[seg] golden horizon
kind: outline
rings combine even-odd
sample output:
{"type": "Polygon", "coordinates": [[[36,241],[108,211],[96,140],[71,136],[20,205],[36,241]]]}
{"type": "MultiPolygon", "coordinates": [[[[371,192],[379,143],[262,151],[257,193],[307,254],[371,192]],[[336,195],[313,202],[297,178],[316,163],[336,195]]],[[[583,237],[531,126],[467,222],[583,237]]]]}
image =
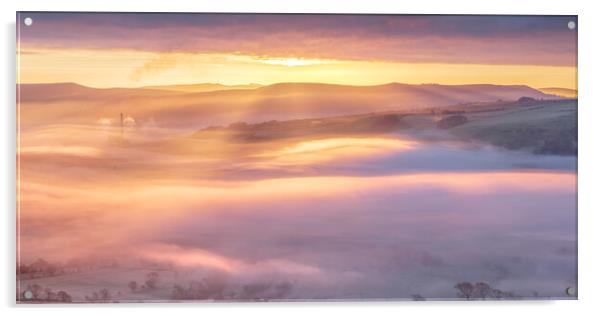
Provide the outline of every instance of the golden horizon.
{"type": "Polygon", "coordinates": [[[372,86],[392,83],[457,85],[478,84],[513,85],[524,85],[534,88],[551,87],[577,90],[577,68],[572,66],[445,63],[411,63],[369,60],[344,60],[298,57],[257,56],[229,54],[161,53],[130,50],[76,49],[67,50],[30,48],[19,51],[20,83],[61,83],[70,82],[94,88],[139,88],[151,86],[185,85],[215,83],[225,85],[241,85],[256,84],[267,85],[279,83],[316,83],[361,86],[372,86]]]}

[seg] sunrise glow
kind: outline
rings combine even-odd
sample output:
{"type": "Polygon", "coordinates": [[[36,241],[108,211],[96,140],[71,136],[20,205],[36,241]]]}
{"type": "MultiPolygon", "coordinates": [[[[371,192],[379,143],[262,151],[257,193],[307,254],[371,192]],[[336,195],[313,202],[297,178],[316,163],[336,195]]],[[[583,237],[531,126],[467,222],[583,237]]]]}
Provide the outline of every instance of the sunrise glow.
{"type": "Polygon", "coordinates": [[[327,301],[577,299],[564,290],[577,286],[577,89],[576,16],[370,15],[23,12],[17,14],[17,214],[16,297],[18,303],[81,303],[327,301]]]}

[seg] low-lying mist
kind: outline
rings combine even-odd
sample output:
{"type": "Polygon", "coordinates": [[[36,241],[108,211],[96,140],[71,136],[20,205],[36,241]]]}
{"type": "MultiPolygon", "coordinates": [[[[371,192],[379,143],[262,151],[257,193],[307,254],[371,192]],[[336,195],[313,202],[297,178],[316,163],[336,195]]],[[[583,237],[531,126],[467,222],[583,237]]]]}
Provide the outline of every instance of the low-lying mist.
{"type": "Polygon", "coordinates": [[[51,125],[24,131],[21,135],[20,162],[19,257],[21,265],[31,265],[39,258],[62,267],[62,272],[51,277],[21,278],[21,288],[36,284],[66,291],[77,301],[100,299],[110,292],[114,300],[227,299],[374,299],[422,297],[456,298],[456,282],[487,282],[492,286],[523,296],[561,297],[565,288],[576,284],[576,181],[574,157],[539,155],[455,142],[427,142],[397,134],[307,137],[263,142],[243,142],[217,137],[210,140],[191,137],[186,133],[153,127],[121,129],[99,125],[51,125]]]}

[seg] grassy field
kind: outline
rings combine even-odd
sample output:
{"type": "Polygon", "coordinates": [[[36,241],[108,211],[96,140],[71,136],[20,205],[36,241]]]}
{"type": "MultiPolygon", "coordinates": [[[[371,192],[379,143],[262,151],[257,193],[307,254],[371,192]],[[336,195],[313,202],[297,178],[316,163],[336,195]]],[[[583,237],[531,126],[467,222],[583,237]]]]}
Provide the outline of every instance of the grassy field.
{"type": "Polygon", "coordinates": [[[468,123],[450,129],[449,132],[464,139],[481,141],[505,148],[514,150],[518,149],[531,151],[538,154],[576,155],[577,151],[577,101],[567,101],[563,102],[547,102],[527,107],[513,107],[506,110],[476,113],[467,113],[468,123]]]}
{"type": "Polygon", "coordinates": [[[522,150],[538,154],[567,155],[577,155],[577,100],[555,100],[553,101],[533,101],[526,105],[518,102],[502,102],[456,105],[440,109],[405,112],[385,112],[357,115],[283,121],[271,121],[255,124],[238,123],[222,127],[214,127],[202,130],[193,136],[197,139],[208,139],[215,138],[216,134],[234,141],[249,143],[279,140],[296,137],[313,137],[318,138],[333,135],[365,135],[399,133],[422,140],[456,140],[489,144],[512,150],[522,150]],[[467,119],[465,123],[446,129],[437,128],[438,122],[453,115],[463,116],[467,119]]]}

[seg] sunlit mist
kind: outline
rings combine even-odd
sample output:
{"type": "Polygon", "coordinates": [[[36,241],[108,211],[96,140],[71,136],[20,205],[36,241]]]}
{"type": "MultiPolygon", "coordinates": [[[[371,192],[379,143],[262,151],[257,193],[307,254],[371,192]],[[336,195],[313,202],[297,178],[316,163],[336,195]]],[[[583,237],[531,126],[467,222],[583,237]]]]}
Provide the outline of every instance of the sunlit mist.
{"type": "Polygon", "coordinates": [[[32,26],[18,22],[17,81],[17,302],[22,303],[70,303],[222,301],[576,299],[565,289],[577,286],[577,96],[576,29],[567,29],[567,21],[577,22],[576,16],[473,16],[109,13],[31,13],[32,26]]]}

